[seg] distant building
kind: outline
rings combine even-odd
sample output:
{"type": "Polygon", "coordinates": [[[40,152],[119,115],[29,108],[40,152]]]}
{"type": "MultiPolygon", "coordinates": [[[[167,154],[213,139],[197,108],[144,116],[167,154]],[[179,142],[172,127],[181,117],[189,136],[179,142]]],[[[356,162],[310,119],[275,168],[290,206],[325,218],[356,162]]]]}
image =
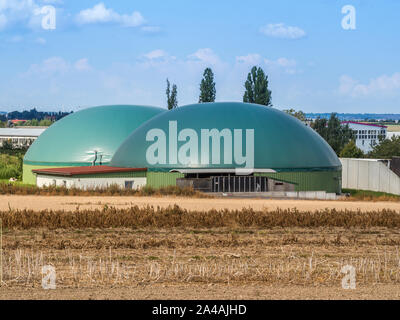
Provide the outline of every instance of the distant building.
{"type": "Polygon", "coordinates": [[[385,139],[387,135],[387,127],[385,126],[373,124],[368,124],[359,122],[349,121],[345,121],[341,124],[348,124],[349,128],[353,130],[357,147],[365,153],[372,151],[373,147],[379,143],[379,139],[385,139]]]}
{"type": "Polygon", "coordinates": [[[307,119],[303,121],[302,121],[306,126],[311,127],[312,126],[313,120],[311,119],[307,119]]]}
{"type": "Polygon", "coordinates": [[[18,148],[29,147],[47,128],[0,128],[0,146],[3,146],[4,142],[7,141],[11,142],[13,148],[18,148]]]}
{"type": "Polygon", "coordinates": [[[27,120],[12,119],[14,120],[9,120],[9,123],[13,125],[18,125],[23,124],[27,122],[27,120]]]}

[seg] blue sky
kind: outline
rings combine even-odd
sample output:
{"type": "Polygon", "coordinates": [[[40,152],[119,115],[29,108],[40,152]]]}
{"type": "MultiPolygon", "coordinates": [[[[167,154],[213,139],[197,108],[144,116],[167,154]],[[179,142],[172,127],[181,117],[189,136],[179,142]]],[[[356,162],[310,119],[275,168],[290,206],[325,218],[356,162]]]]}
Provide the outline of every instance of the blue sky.
{"type": "Polygon", "coordinates": [[[268,74],[274,107],[279,109],[294,108],[309,112],[400,113],[400,18],[400,1],[392,0],[315,0],[303,1],[285,0],[277,1],[257,0],[145,1],[0,0],[0,111],[20,110],[32,107],[42,110],[77,110],[84,107],[108,104],[137,104],[165,106],[165,81],[167,77],[178,86],[178,105],[198,102],[199,86],[204,68],[211,67],[215,74],[218,101],[241,101],[247,74],[253,65],[261,66],[268,74]],[[36,11],[47,5],[56,7],[56,29],[46,31],[41,25],[44,16],[36,11]],[[352,5],[356,11],[356,30],[342,29],[343,5],[352,5]]]}

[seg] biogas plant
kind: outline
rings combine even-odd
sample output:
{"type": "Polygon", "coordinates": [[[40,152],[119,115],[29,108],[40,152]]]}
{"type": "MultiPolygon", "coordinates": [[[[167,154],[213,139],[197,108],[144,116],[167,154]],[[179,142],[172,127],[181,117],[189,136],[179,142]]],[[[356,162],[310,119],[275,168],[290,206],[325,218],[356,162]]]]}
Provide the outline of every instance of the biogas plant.
{"type": "Polygon", "coordinates": [[[23,174],[24,182],[42,187],[51,185],[86,189],[103,188],[116,184],[121,188],[136,189],[145,186],[156,188],[167,186],[189,186],[204,192],[221,193],[264,193],[279,196],[333,198],[341,192],[341,163],[332,149],[317,133],[296,118],[273,108],[255,104],[227,102],[223,103],[206,103],[183,106],[169,111],[155,107],[131,105],[120,105],[93,107],[76,112],[56,122],[33,143],[24,157],[23,174]]]}

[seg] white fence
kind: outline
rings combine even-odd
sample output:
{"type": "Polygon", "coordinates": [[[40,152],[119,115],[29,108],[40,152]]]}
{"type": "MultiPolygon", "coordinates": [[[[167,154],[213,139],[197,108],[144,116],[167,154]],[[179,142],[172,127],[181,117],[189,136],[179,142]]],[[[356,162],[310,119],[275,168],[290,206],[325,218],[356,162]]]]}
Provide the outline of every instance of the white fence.
{"type": "Polygon", "coordinates": [[[368,190],[380,192],[384,192],[393,194],[400,195],[400,177],[395,174],[384,162],[374,159],[360,159],[340,158],[342,165],[342,188],[362,190],[368,190]]]}

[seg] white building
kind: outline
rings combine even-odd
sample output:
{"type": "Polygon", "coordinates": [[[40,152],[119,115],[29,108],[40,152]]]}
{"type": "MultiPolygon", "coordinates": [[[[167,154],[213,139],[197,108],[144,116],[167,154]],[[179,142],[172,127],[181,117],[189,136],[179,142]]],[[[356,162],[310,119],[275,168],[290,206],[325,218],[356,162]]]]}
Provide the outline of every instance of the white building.
{"type": "Polygon", "coordinates": [[[345,121],[341,124],[348,124],[349,128],[353,130],[357,147],[366,153],[370,152],[375,145],[379,144],[379,139],[385,139],[387,135],[387,128],[388,127],[374,124],[369,124],[357,122],[349,121],[345,121]]]}
{"type": "Polygon", "coordinates": [[[38,187],[47,187],[52,186],[56,187],[75,188],[87,190],[104,189],[114,185],[119,188],[128,189],[139,189],[145,186],[147,181],[146,174],[147,168],[124,168],[105,166],[89,166],[85,167],[67,167],[59,168],[39,169],[31,170],[36,176],[36,183],[38,187]]]}
{"type": "Polygon", "coordinates": [[[29,147],[47,128],[0,128],[0,146],[2,146],[5,141],[10,141],[13,147],[14,148],[29,147]]]}

